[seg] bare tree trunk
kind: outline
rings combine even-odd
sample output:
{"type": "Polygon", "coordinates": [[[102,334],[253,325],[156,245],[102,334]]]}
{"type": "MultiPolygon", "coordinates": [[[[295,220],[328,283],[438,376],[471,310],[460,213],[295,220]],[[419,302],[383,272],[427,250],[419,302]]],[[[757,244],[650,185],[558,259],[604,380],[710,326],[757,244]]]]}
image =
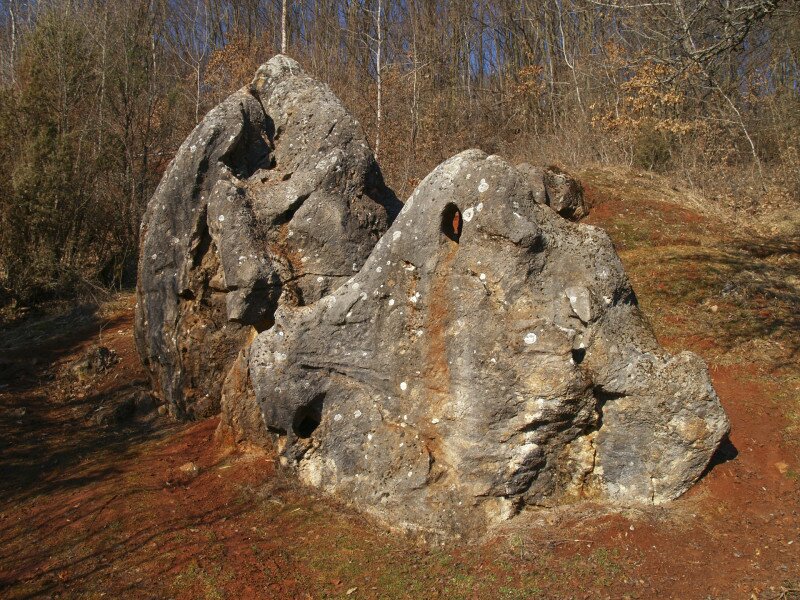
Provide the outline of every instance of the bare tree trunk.
{"type": "Polygon", "coordinates": [[[104,110],[106,91],[107,59],[108,25],[108,5],[104,6],[103,29],[103,35],[101,47],[101,75],[100,90],[98,106],[99,117],[98,138],[98,152],[102,152],[103,134],[105,130],[104,123],[104,110]]]}
{"type": "Polygon", "coordinates": [[[287,49],[287,4],[288,0],[282,0],[281,28],[281,53],[286,55],[287,49]]]}
{"type": "Polygon", "coordinates": [[[417,35],[416,6],[413,2],[409,7],[409,17],[411,21],[412,80],[412,93],[410,109],[410,115],[411,119],[409,137],[409,150],[406,155],[405,172],[401,189],[401,195],[405,197],[406,187],[409,181],[410,168],[412,163],[416,164],[416,147],[418,131],[418,109],[419,93],[418,76],[419,66],[417,46],[417,35]]]}
{"type": "Polygon", "coordinates": [[[580,92],[580,88],[577,79],[575,65],[575,59],[574,55],[571,64],[566,49],[566,38],[563,26],[563,20],[561,6],[561,0],[554,0],[558,14],[558,21],[561,41],[562,51],[565,63],[570,70],[572,74],[577,101],[581,114],[585,114],[580,92]]]}
{"type": "Polygon", "coordinates": [[[9,5],[10,20],[11,28],[11,37],[10,60],[10,66],[11,84],[16,84],[15,74],[16,41],[17,32],[16,31],[16,18],[14,10],[14,1],[12,0],[9,5]]]}
{"type": "Polygon", "coordinates": [[[376,59],[377,92],[376,123],[375,158],[377,159],[379,155],[381,127],[382,113],[382,75],[381,71],[382,65],[381,61],[382,57],[382,25],[381,21],[382,5],[382,0],[378,0],[376,15],[377,42],[376,59]]]}

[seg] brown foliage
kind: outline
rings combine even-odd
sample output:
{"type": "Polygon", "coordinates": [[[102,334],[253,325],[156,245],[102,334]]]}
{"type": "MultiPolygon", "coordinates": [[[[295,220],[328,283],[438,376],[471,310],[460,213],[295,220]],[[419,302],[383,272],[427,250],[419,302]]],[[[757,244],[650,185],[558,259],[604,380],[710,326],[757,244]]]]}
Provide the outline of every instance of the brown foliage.
{"type": "MultiPolygon", "coordinates": [[[[555,3],[443,0],[420,2],[323,0],[311,3],[288,2],[286,50],[313,75],[329,83],[363,125],[371,141],[380,138],[380,162],[388,182],[403,198],[438,162],[470,146],[531,162],[626,164],[671,173],[712,194],[747,199],[739,204],[752,208],[779,197],[784,201],[800,201],[800,70],[800,12],[796,3],[756,0],[746,3],[710,3],[699,0],[636,4],[571,0],[555,3]]],[[[281,3],[192,0],[138,0],[119,4],[101,0],[28,2],[9,0],[9,10],[0,12],[0,155],[9,175],[0,182],[0,302],[29,302],[46,296],[75,294],[78,288],[130,282],[142,210],[179,143],[208,108],[250,80],[256,68],[281,47],[281,3]]]]}

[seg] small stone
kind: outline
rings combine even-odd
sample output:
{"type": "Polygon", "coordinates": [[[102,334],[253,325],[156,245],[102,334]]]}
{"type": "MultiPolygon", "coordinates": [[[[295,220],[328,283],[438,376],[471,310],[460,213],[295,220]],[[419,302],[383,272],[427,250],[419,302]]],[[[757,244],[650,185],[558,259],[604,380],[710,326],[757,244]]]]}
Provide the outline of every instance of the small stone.
{"type": "Polygon", "coordinates": [[[180,466],[178,470],[182,473],[192,477],[196,477],[200,471],[199,467],[196,463],[192,462],[187,462],[180,466]]]}

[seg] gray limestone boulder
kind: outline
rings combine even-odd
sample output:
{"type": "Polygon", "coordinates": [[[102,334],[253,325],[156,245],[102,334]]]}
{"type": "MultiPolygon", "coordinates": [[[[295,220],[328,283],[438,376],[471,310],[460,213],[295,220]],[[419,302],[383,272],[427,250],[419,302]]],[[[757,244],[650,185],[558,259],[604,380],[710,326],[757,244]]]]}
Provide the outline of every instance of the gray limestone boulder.
{"type": "Polygon", "coordinates": [[[543,169],[543,177],[548,205],[563,217],[576,221],[588,215],[588,208],[585,201],[582,184],[576,178],[562,169],[552,165],[543,169]]]}
{"type": "Polygon", "coordinates": [[[544,168],[536,166],[526,163],[519,163],[516,168],[528,181],[531,187],[534,201],[538,204],[544,205],[548,205],[547,191],[544,184],[544,168]]]}
{"type": "Polygon", "coordinates": [[[570,222],[539,202],[528,176],[499,158],[471,149],[445,162],[424,179],[359,271],[311,306],[280,304],[271,327],[258,333],[249,349],[250,394],[239,414],[260,413],[283,463],[296,470],[301,480],[406,529],[456,533],[488,526],[528,506],[546,507],[588,497],[626,503],[660,503],[677,497],[699,478],[729,427],[702,360],[687,352],[672,357],[660,348],[638,307],[635,295],[608,236],[597,227],[570,222]]]}
{"type": "Polygon", "coordinates": [[[556,166],[549,166],[544,168],[525,163],[517,164],[517,169],[530,183],[533,193],[534,201],[539,204],[548,205],[563,217],[576,222],[589,214],[589,209],[585,201],[582,184],[573,176],[564,170],[556,166]]]}
{"type": "Polygon", "coordinates": [[[258,333],[272,327],[274,310],[281,304],[302,305],[316,301],[359,270],[401,206],[384,182],[361,128],[328,87],[305,74],[294,60],[278,55],[261,67],[250,85],[238,91],[209,112],[181,146],[148,205],[142,224],[135,331],[139,352],[152,377],[155,390],[176,416],[202,417],[219,411],[222,384],[238,355],[258,333]]]}

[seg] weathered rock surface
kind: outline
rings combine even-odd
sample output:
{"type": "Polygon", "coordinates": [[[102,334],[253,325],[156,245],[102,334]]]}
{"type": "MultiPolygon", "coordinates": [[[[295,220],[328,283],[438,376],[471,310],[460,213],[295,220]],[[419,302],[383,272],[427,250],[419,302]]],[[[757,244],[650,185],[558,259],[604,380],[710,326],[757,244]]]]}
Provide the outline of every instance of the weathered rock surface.
{"type": "Polygon", "coordinates": [[[582,185],[576,178],[559,167],[553,166],[542,168],[526,163],[517,164],[517,170],[527,178],[532,188],[535,202],[539,204],[548,205],[563,217],[575,221],[579,220],[588,215],[589,210],[584,198],[582,185]]]}
{"type": "Polygon", "coordinates": [[[421,183],[361,269],[343,285],[311,306],[280,306],[273,327],[258,334],[250,348],[249,369],[255,398],[283,459],[307,483],[338,495],[396,525],[454,533],[509,517],[525,505],[548,506],[581,498],[603,498],[621,502],[664,502],[681,494],[700,476],[729,427],[702,360],[687,352],[672,357],[660,348],[638,308],[633,291],[607,235],[596,227],[572,223],[538,202],[528,176],[497,157],[471,149],[443,163],[421,183]]]}
{"type": "Polygon", "coordinates": [[[680,495],[700,476],[729,427],[702,360],[687,352],[672,357],[660,348],[638,308],[634,293],[608,237],[598,228],[573,222],[587,213],[580,182],[557,169],[512,165],[473,149],[444,162],[422,182],[402,209],[384,183],[361,130],[326,86],[307,77],[293,60],[278,56],[260,68],[253,82],[211,111],[182,146],[147,209],[143,225],[136,322],[137,344],[159,392],[174,414],[204,416],[222,409],[221,433],[234,441],[271,446],[301,479],[401,527],[451,533],[480,529],[530,506],[546,507],[586,497],[625,503],[660,503],[680,495]]]}
{"type": "Polygon", "coordinates": [[[401,206],[385,184],[361,129],[328,88],[306,75],[295,61],[279,55],[260,68],[251,84],[235,93],[207,114],[180,148],[148,206],[142,224],[136,319],[137,346],[154,382],[155,390],[178,416],[203,416],[218,412],[222,384],[238,354],[258,332],[269,328],[278,304],[301,305],[314,302],[361,268],[373,247],[401,206]]]}

